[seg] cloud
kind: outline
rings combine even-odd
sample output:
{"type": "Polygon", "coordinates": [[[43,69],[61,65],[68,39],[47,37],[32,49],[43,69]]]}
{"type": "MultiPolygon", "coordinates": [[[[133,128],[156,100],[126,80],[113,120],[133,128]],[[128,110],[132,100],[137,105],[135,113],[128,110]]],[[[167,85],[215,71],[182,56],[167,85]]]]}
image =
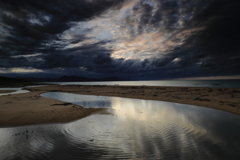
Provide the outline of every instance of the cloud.
{"type": "Polygon", "coordinates": [[[37,73],[42,72],[42,70],[34,69],[30,67],[26,68],[0,68],[1,72],[0,70],[0,73],[37,73]]]}
{"type": "Polygon", "coordinates": [[[75,74],[88,76],[120,76],[139,79],[150,79],[210,76],[217,76],[238,75],[240,66],[239,45],[240,25],[236,22],[240,15],[238,11],[239,1],[233,0],[228,2],[221,0],[145,0],[124,1],[122,0],[117,1],[113,0],[80,0],[67,1],[61,0],[57,1],[53,0],[48,1],[38,0],[33,1],[11,0],[2,0],[0,6],[0,68],[29,68],[40,70],[44,73],[75,74]]]}
{"type": "MultiPolygon", "coordinates": [[[[3,0],[1,3],[1,32],[3,33],[1,37],[1,49],[5,54],[5,56],[11,55],[26,54],[33,54],[33,52],[40,51],[49,48],[49,45],[54,45],[54,49],[61,48],[64,44],[60,42],[59,35],[73,26],[77,22],[84,21],[93,17],[99,14],[107,9],[112,6],[119,4],[119,2],[109,0],[89,1],[77,1],[79,0],[67,1],[61,0],[57,1],[53,0],[47,1],[42,1],[38,0],[34,1],[30,1],[3,0]],[[61,43],[59,46],[57,42],[61,43]]],[[[76,43],[76,40],[71,42],[72,43],[76,43]]],[[[84,37],[77,40],[84,39],[84,37]]]]}
{"type": "MultiPolygon", "coordinates": [[[[76,44],[87,39],[89,39],[83,34],[76,34],[69,39],[64,39],[62,36],[63,33],[71,28],[79,22],[88,20],[100,14],[111,7],[119,5],[122,1],[105,0],[91,1],[77,1],[79,0],[67,1],[61,0],[57,1],[53,0],[47,1],[38,0],[34,1],[17,1],[13,0],[7,1],[3,0],[1,3],[0,25],[1,23],[0,32],[1,32],[0,41],[1,60],[0,67],[30,67],[41,68],[58,67],[58,65],[55,66],[49,62],[53,56],[57,65],[61,60],[56,60],[56,54],[59,58],[67,57],[67,61],[63,60],[61,62],[70,62],[71,57],[75,57],[72,55],[60,55],[71,53],[75,49],[64,49],[70,44],[76,44]],[[34,57],[30,57],[27,55],[37,55],[34,57]],[[37,60],[39,63],[35,64],[37,60]]],[[[88,47],[94,47],[95,44],[74,48],[79,50],[88,49],[88,47]]],[[[84,32],[89,32],[90,30],[85,29],[84,32]]]]}
{"type": "MultiPolygon", "coordinates": [[[[239,40],[239,24],[236,24],[236,17],[240,17],[240,14],[235,7],[239,5],[239,1],[232,1],[228,3],[224,1],[154,1],[155,5],[150,5],[142,1],[142,5],[136,5],[133,15],[126,18],[126,23],[129,27],[130,32],[132,37],[141,37],[141,41],[146,33],[151,37],[149,41],[153,44],[157,38],[159,42],[157,48],[153,45],[147,45],[152,47],[152,58],[156,57],[155,61],[149,58],[153,71],[157,70],[164,75],[171,77],[175,74],[176,77],[187,76],[218,75],[232,75],[239,73],[239,57],[237,54],[239,50],[237,43],[239,40]],[[155,34],[156,38],[153,38],[155,34]],[[178,61],[173,60],[178,59],[178,61]]],[[[142,46],[145,44],[137,42],[135,38],[130,43],[126,42],[127,44],[138,43],[142,46]]],[[[143,47],[139,47],[143,51],[143,47]]]]}

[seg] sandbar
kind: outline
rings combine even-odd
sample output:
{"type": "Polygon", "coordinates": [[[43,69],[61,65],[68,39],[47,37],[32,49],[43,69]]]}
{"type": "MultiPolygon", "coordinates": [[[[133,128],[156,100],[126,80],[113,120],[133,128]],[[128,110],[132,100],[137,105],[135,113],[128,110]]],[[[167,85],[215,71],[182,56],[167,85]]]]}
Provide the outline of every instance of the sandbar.
{"type": "Polygon", "coordinates": [[[232,88],[225,88],[193,87],[176,87],[154,86],[126,86],[114,85],[110,86],[106,85],[53,85],[49,86],[32,88],[29,88],[30,91],[53,92],[64,92],[80,94],[89,95],[116,96],[114,97],[134,98],[148,100],[155,100],[171,102],[185,104],[200,106],[226,111],[235,114],[240,115],[240,89],[232,88]]]}
{"type": "Polygon", "coordinates": [[[0,127],[5,127],[52,123],[65,123],[80,119],[102,110],[99,108],[93,108],[89,109],[73,104],[40,96],[41,93],[50,92],[63,92],[88,95],[96,95],[109,96],[150,100],[155,100],[186,104],[206,107],[226,111],[240,116],[240,89],[230,88],[218,88],[196,87],[173,87],[151,86],[118,86],[96,85],[50,85],[40,87],[24,88],[32,92],[27,93],[10,95],[0,96],[0,127]]]}
{"type": "Polygon", "coordinates": [[[10,93],[16,91],[14,90],[0,90],[0,94],[5,93],[10,93]]]}
{"type": "Polygon", "coordinates": [[[16,94],[0,96],[0,127],[9,127],[29,125],[42,124],[66,123],[86,117],[96,112],[102,110],[98,108],[85,108],[81,106],[52,99],[40,96],[41,92],[27,92],[29,93],[16,94]]]}

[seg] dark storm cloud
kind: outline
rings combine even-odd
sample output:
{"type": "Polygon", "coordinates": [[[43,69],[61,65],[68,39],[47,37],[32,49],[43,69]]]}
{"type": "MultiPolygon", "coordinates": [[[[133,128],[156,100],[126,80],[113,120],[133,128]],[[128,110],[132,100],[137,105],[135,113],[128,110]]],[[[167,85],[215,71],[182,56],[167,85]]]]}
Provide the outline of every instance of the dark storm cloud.
{"type": "Polygon", "coordinates": [[[199,14],[203,11],[205,6],[211,2],[213,0],[156,0],[150,1],[151,3],[147,3],[149,1],[145,0],[141,0],[138,4],[134,6],[133,11],[133,15],[130,16],[126,18],[126,23],[130,25],[131,26],[136,23],[137,27],[135,28],[130,27],[129,29],[131,29],[131,33],[137,34],[141,34],[143,30],[148,31],[150,29],[155,29],[158,31],[162,31],[169,32],[176,31],[183,28],[188,27],[189,23],[191,24],[190,18],[197,16],[199,14]],[[183,24],[179,24],[179,20],[181,20],[183,24]]]}
{"type": "MultiPolygon", "coordinates": [[[[155,74],[160,73],[165,76],[170,77],[176,77],[222,75],[238,75],[240,72],[240,62],[239,64],[240,57],[239,53],[240,49],[239,47],[240,41],[240,23],[237,22],[240,17],[240,13],[238,8],[240,2],[236,0],[231,1],[217,0],[193,1],[170,0],[168,1],[153,1],[157,4],[158,8],[154,8],[151,4],[145,3],[147,1],[142,1],[142,5],[136,5],[134,11],[135,17],[130,16],[126,18],[126,23],[131,27],[134,23],[137,28],[129,27],[129,30],[131,30],[132,36],[142,34],[143,31],[148,32],[147,30],[151,28],[164,33],[170,34],[166,41],[172,40],[170,41],[177,43],[181,43],[181,45],[169,48],[166,55],[162,55],[159,59],[150,59],[148,60],[152,67],[151,69],[155,74]],[[188,30],[192,33],[186,38],[180,37],[176,38],[176,34],[183,32],[188,30]],[[194,31],[194,28],[201,27],[204,29],[194,31]],[[178,24],[181,19],[182,25],[178,24]]],[[[145,63],[141,66],[145,68],[145,63]]]]}
{"type": "MultiPolygon", "coordinates": [[[[48,55],[48,49],[60,49],[64,47],[64,43],[60,40],[58,35],[62,33],[69,28],[75,24],[75,22],[83,21],[93,17],[101,13],[111,7],[115,6],[122,1],[106,0],[91,1],[89,0],[73,0],[69,1],[61,0],[16,0],[2,0],[0,3],[0,22],[1,26],[0,30],[1,34],[0,41],[1,39],[0,49],[2,58],[8,58],[14,55],[18,55],[31,54],[39,52],[45,54],[45,51],[48,55]]],[[[77,37],[69,43],[76,43],[85,39],[82,35],[81,37],[77,37]]]]}
{"type": "Polygon", "coordinates": [[[206,27],[203,31],[199,32],[185,40],[183,45],[181,47],[184,53],[178,54],[173,52],[172,55],[176,55],[180,58],[179,65],[185,65],[181,68],[187,68],[184,66],[193,66],[197,73],[201,74],[212,75],[236,75],[240,73],[240,63],[238,63],[240,59],[239,51],[240,51],[239,45],[240,41],[240,31],[239,29],[240,25],[237,21],[240,17],[240,12],[238,11],[239,1],[228,1],[226,4],[226,1],[213,1],[207,8],[192,21],[194,25],[206,25],[206,27]],[[199,62],[199,65],[195,64],[199,62]]]}
{"type": "Polygon", "coordinates": [[[115,48],[106,46],[114,42],[112,40],[93,42],[78,47],[77,43],[87,40],[93,40],[83,33],[93,32],[90,28],[79,34],[72,34],[71,39],[64,39],[61,35],[79,22],[88,20],[97,16],[108,9],[114,10],[118,10],[119,4],[123,5],[122,1],[108,0],[74,0],[70,1],[60,0],[43,1],[37,0],[32,1],[22,0],[15,1],[11,0],[3,0],[1,2],[0,21],[0,30],[1,34],[0,39],[0,67],[6,68],[19,67],[30,67],[42,70],[61,69],[66,72],[72,73],[79,72],[89,74],[100,74],[104,76],[123,76],[133,78],[149,79],[170,78],[223,75],[236,75],[240,73],[240,57],[239,53],[240,33],[238,20],[240,16],[239,8],[240,2],[236,0],[227,1],[221,0],[140,0],[124,18],[121,24],[122,29],[126,30],[129,35],[130,39],[147,33],[164,35],[165,39],[158,47],[164,46],[164,50],[159,52],[157,47],[151,50],[156,56],[148,57],[142,60],[138,59],[132,59],[116,58],[112,57],[115,48]],[[69,43],[75,47],[68,48],[69,43]],[[168,42],[172,43],[170,46],[168,42]]]}

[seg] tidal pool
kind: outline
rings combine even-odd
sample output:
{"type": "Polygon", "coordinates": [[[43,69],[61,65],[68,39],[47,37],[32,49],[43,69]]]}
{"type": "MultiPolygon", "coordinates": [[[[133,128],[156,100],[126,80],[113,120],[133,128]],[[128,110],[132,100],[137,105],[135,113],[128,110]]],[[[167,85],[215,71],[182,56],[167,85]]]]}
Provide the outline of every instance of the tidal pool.
{"type": "Polygon", "coordinates": [[[30,91],[26,90],[22,90],[22,88],[0,88],[0,90],[16,90],[10,93],[1,93],[0,96],[4,95],[17,94],[23,93],[27,93],[30,91]]]}
{"type": "Polygon", "coordinates": [[[48,86],[46,85],[33,85],[31,86],[22,87],[8,88],[0,88],[0,90],[15,90],[13,92],[9,93],[4,93],[0,94],[0,96],[5,95],[18,94],[31,92],[27,90],[23,90],[23,88],[28,88],[26,87],[30,88],[33,87],[37,87],[48,86]]]}
{"type": "Polygon", "coordinates": [[[0,159],[60,159],[155,159],[180,159],[184,160],[195,159],[240,159],[240,117],[226,112],[202,107],[167,102],[114,97],[94,96],[73,94],[57,92],[42,93],[42,96],[56,99],[81,105],[85,107],[103,107],[108,108],[109,114],[94,114],[85,118],[66,124],[58,124],[40,125],[6,128],[0,128],[0,159]]]}

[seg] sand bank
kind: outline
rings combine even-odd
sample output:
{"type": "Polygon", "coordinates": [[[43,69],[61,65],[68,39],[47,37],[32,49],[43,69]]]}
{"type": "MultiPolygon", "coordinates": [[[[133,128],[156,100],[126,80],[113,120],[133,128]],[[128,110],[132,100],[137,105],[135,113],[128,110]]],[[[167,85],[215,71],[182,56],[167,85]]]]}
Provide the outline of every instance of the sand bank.
{"type": "Polygon", "coordinates": [[[172,102],[207,107],[221,110],[240,115],[240,89],[228,88],[216,88],[194,87],[166,87],[144,86],[118,86],[82,85],[53,85],[45,87],[29,88],[30,91],[38,91],[45,92],[56,91],[73,93],[89,95],[95,95],[112,96],[121,97],[142,99],[149,100],[156,100],[172,102]]]}
{"type": "Polygon", "coordinates": [[[56,100],[48,98],[42,97],[39,95],[43,92],[31,92],[27,93],[10,95],[0,96],[0,127],[6,127],[17,126],[37,124],[54,123],[65,123],[73,121],[78,119],[83,118],[101,109],[88,109],[77,105],[71,104],[56,100]]]}
{"type": "Polygon", "coordinates": [[[50,86],[26,88],[32,92],[21,94],[10,95],[4,96],[0,96],[0,127],[15,126],[49,123],[65,123],[85,117],[102,109],[88,109],[77,105],[66,103],[61,101],[43,97],[40,96],[41,93],[50,92],[55,92],[55,91],[72,93],[90,95],[96,95],[111,96],[142,99],[151,100],[156,100],[187,104],[201,106],[217,109],[240,115],[240,89],[223,88],[219,88],[173,87],[136,86],[111,86],[71,85],[52,85],[50,86]]]}
{"type": "Polygon", "coordinates": [[[0,90],[0,94],[5,93],[10,93],[16,91],[14,90],[0,90]]]}

